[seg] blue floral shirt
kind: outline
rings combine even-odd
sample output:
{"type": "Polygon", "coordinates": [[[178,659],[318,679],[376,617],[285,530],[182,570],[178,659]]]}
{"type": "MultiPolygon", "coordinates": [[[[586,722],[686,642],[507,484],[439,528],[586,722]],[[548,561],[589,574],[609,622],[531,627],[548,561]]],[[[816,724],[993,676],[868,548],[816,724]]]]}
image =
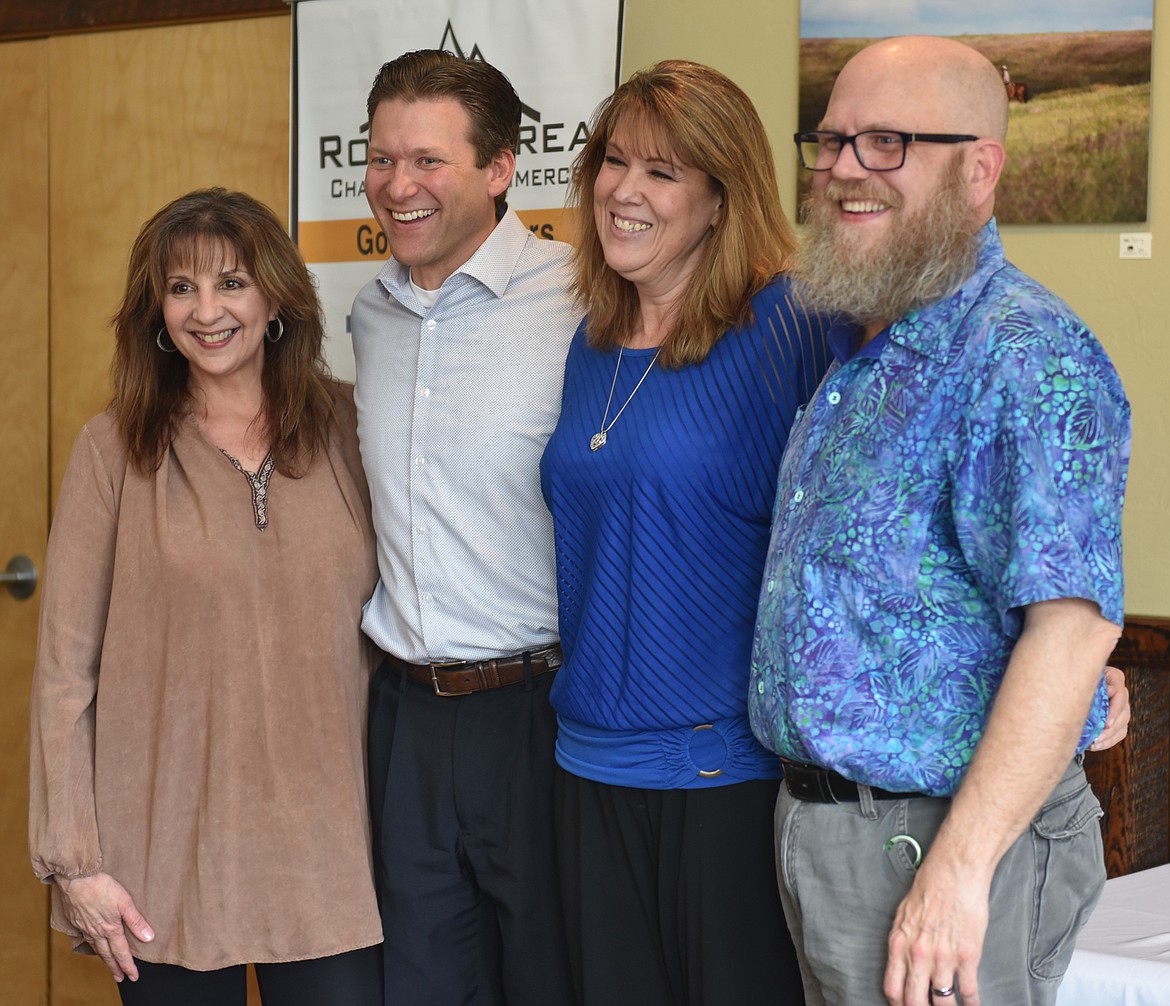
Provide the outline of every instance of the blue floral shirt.
{"type": "MultiPolygon", "coordinates": [[[[1066,597],[1091,599],[1110,622],[1123,623],[1120,523],[1130,445],[1130,410],[1117,374],[1094,336],[1063,302],[1006,261],[994,220],[986,226],[977,270],[955,295],[903,318],[855,353],[860,332],[840,324],[829,335],[836,360],[792,432],[782,466],[754,641],[749,716],[761,743],[782,755],[833,769],[856,781],[893,790],[948,795],[956,790],[979,740],[1028,604],[1066,597]]],[[[1103,726],[1108,702],[1101,682],[1077,750],[1086,748],[1103,726]]]]}

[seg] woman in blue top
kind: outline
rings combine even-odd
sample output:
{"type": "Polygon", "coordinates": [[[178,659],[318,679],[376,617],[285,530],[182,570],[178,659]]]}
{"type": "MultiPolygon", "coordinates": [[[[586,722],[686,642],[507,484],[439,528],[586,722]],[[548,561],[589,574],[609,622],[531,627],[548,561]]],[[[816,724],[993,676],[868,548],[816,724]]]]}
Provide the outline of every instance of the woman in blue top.
{"type": "Polygon", "coordinates": [[[802,312],[784,275],[795,240],[780,203],[769,142],[750,98],[724,75],[698,64],[668,60],[636,74],[600,107],[590,139],[574,165],[572,194],[585,225],[575,256],[575,290],[588,313],[568,353],[561,419],[542,459],[543,490],[555,522],[563,663],[550,695],[559,717],[558,833],[573,966],[582,1004],[802,1003],[801,983],[774,882],[771,817],[780,773],[778,762],[753,739],[746,714],[752,632],[780,458],[795,412],[813,393],[828,363],[822,323],[802,312]]]}

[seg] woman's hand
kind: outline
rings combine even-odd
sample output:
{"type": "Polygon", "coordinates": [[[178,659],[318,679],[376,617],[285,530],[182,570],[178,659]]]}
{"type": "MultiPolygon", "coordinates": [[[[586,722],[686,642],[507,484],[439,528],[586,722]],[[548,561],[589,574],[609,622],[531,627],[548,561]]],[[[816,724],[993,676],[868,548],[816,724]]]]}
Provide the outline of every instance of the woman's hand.
{"type": "Polygon", "coordinates": [[[1131,711],[1128,688],[1126,687],[1124,673],[1116,667],[1106,666],[1105,677],[1109,704],[1106,725],[1090,747],[1093,752],[1107,749],[1115,745],[1125,738],[1131,717],[1131,711]]]}
{"type": "Polygon", "coordinates": [[[72,879],[55,877],[55,881],[62,894],[65,915],[69,922],[80,931],[109,969],[116,981],[121,982],[125,976],[136,982],[138,973],[127,939],[127,928],[139,941],[148,942],[154,939],[153,931],[136,907],[128,892],[107,873],[98,873],[90,876],[72,879]]]}

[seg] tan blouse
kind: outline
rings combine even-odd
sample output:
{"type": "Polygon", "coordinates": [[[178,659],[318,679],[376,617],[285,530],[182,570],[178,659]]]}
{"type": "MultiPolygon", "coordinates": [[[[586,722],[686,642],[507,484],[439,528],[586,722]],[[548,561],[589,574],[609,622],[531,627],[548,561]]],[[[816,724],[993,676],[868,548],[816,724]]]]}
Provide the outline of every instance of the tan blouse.
{"type": "MultiPolygon", "coordinates": [[[[32,703],[30,850],[36,875],[75,877],[105,871],[126,887],[157,936],[152,943],[129,942],[139,959],[207,970],[242,962],[277,962],[326,956],[378,943],[382,936],[373,888],[364,759],[367,688],[372,654],[359,630],[361,608],[376,580],[374,543],[357,446],[351,388],[337,385],[340,422],[330,444],[303,478],[289,479],[273,471],[259,500],[249,479],[187,420],[156,473],[146,478],[129,465],[121,436],[108,412],[93,419],[79,434],[65,475],[49,541],[32,703]],[[258,503],[264,503],[266,526],[258,526],[258,503]]],[[[52,925],[80,939],[64,918],[55,886],[52,925]]]]}

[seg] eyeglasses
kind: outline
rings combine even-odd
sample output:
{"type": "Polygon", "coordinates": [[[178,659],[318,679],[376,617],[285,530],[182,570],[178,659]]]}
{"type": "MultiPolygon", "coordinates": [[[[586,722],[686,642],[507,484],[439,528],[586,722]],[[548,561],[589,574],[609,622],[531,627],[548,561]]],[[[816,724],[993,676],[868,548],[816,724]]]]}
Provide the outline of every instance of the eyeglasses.
{"type": "Polygon", "coordinates": [[[845,145],[851,145],[859,165],[867,171],[893,171],[903,166],[908,144],[918,142],[952,144],[979,140],[978,136],[967,134],[914,133],[889,130],[866,130],[850,136],[832,131],[815,130],[798,132],[794,136],[802,167],[815,171],[826,171],[832,169],[845,145]]]}

